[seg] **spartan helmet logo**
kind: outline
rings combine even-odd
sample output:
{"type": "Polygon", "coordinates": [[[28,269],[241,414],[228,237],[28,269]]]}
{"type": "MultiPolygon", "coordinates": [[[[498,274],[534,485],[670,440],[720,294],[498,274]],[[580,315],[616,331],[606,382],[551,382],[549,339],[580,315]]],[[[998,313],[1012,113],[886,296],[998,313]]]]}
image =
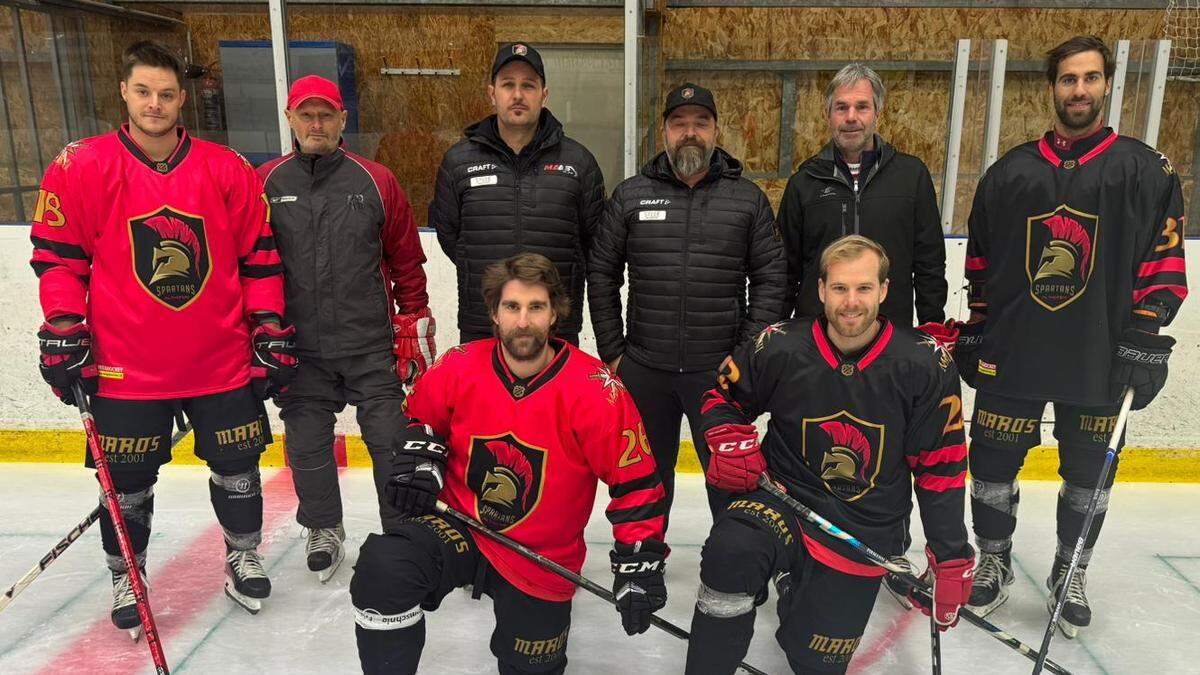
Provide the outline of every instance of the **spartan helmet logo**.
{"type": "Polygon", "coordinates": [[[169,207],[163,207],[157,211],[129,220],[130,236],[135,273],[146,291],[163,305],[179,310],[187,306],[200,294],[207,279],[210,266],[202,217],[177,212],[169,207]]]}
{"type": "Polygon", "coordinates": [[[522,442],[511,433],[496,437],[473,437],[466,475],[467,485],[476,494],[476,507],[480,520],[493,529],[502,530],[515,526],[535,509],[540,499],[545,458],[545,451],[522,442]]]}
{"type": "Polygon", "coordinates": [[[805,461],[820,477],[831,493],[846,501],[854,501],[872,489],[881,464],[885,430],[883,426],[862,421],[845,410],[834,415],[818,419],[804,419],[803,424],[805,461]]]}
{"type": "Polygon", "coordinates": [[[1065,306],[1084,292],[1094,266],[1096,237],[1098,232],[1098,218],[1062,205],[1053,212],[1032,217],[1028,222],[1027,272],[1033,299],[1053,312],[1065,306]]]}

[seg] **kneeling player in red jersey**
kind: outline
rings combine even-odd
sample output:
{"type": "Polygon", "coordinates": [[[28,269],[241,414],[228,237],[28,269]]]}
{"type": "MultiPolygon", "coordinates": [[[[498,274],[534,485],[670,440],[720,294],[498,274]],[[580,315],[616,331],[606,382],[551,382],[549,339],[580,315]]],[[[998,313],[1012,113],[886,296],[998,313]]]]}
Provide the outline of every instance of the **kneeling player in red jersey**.
{"type": "MultiPolygon", "coordinates": [[[[170,438],[174,413],[184,411],[195,429],[195,453],[211,467],[210,496],[226,542],[226,593],[253,613],[271,590],[257,548],[261,540],[262,500],[258,462],[271,436],[262,400],[285,387],[294,373],[291,330],[278,327],[283,312],[282,269],[268,222],[268,209],[260,180],[245,159],[228,148],[190,137],[178,121],[185,98],[182,63],[162,45],[140,41],[124,51],[121,90],[130,117],[118,131],[68,144],[46,171],[32,228],[33,258],[45,321],[39,333],[42,375],[64,403],[73,404],[72,384],[80,381],[91,400],[95,422],[140,568],[144,569],[159,466],[171,460],[170,438]]],[[[135,630],[140,624],[130,580],[109,516],[100,518],[102,542],[113,577],[112,621],[120,628],[135,630]]]]}
{"type": "Polygon", "coordinates": [[[552,262],[540,255],[526,252],[490,266],[484,276],[483,294],[498,336],[451,348],[418,380],[405,405],[413,423],[394,443],[394,475],[387,491],[394,505],[410,518],[384,535],[371,534],[362,545],[351,586],[360,661],[365,673],[416,673],[425,639],[424,611],[434,610],[453,588],[466,586],[493,599],[497,621],[490,643],[501,673],[561,673],[565,668],[573,585],[449,517],[434,515],[436,498],[578,573],[586,556],[583,532],[593,505],[598,478],[608,484],[611,501],[607,511],[616,542],[610,555],[615,576],[614,593],[625,630],[631,635],[647,630],[650,614],[665,604],[664,494],[636,407],[619,379],[603,363],[550,334],[570,310],[568,295],[552,262]]]}
{"type": "Polygon", "coordinates": [[[692,624],[686,673],[731,673],[745,655],[751,639],[756,609],[772,576],[776,579],[781,624],[776,636],[795,672],[845,672],[870,617],[884,570],[868,563],[850,546],[805,523],[788,507],[755,486],[764,471],[792,496],[885,556],[901,553],[914,485],[927,540],[928,578],[934,585],[934,614],[939,626],[952,627],[970,591],[973,556],[964,525],[965,456],[959,380],[951,356],[933,338],[917,330],[893,324],[877,312],[886,294],[888,263],[885,252],[873,241],[854,235],[836,241],[821,255],[819,290],[825,316],[776,323],[736,350],[722,365],[717,387],[705,395],[701,425],[713,454],[707,473],[709,484],[738,494],[717,519],[701,553],[701,583],[692,624]],[[753,419],[771,412],[768,430],[760,447],[753,419]]]}

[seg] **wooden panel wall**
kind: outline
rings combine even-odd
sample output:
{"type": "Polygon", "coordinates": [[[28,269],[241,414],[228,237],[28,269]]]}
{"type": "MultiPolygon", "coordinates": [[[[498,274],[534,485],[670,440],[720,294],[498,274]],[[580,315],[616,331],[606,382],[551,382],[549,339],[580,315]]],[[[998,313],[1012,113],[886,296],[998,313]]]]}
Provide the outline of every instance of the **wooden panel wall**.
{"type": "MultiPolygon", "coordinates": [[[[667,60],[951,60],[956,38],[1009,39],[1009,60],[1041,60],[1046,49],[1076,33],[1096,32],[1111,44],[1118,39],[1144,40],[1160,38],[1163,12],[1150,10],[877,8],[684,8],[667,10],[663,19],[663,58],[667,60]]],[[[747,153],[749,170],[775,171],[779,137],[765,130],[779,126],[780,101],[761,94],[780,91],[779,75],[666,71],[662,93],[688,79],[713,89],[722,115],[723,145],[735,153],[747,153]],[[761,86],[753,101],[739,101],[752,82],[761,86]]],[[[947,72],[881,72],[889,91],[879,132],[900,148],[924,159],[941,188],[950,76],[947,72]]],[[[1010,73],[1006,81],[1005,110],[1000,143],[1001,152],[1043,133],[1054,119],[1043,75],[1010,73]]],[[[1184,179],[1185,194],[1190,194],[1195,132],[1200,116],[1200,85],[1171,81],[1166,92],[1159,148],[1169,156],[1184,179]]],[[[829,138],[823,112],[823,90],[833,72],[806,72],[797,74],[797,108],[794,126],[792,168],[817,151],[829,138]]],[[[969,87],[955,219],[961,230],[978,175],[986,94],[976,80],[969,87]]],[[[759,182],[777,204],[783,180],[764,180],[759,182]]],[[[1127,97],[1123,129],[1133,129],[1132,102],[1127,97]]]]}
{"type": "MultiPolygon", "coordinates": [[[[615,44],[623,40],[622,16],[619,10],[554,10],[429,7],[331,6],[293,5],[289,8],[289,37],[293,40],[334,40],[354,48],[362,149],[366,154],[391,168],[408,194],[419,223],[424,224],[437,167],[445,150],[462,137],[462,129],[491,113],[485,90],[496,48],[500,43],[521,40],[537,44],[615,44]],[[462,75],[417,77],[380,75],[382,67],[460,68],[462,75]]],[[[218,5],[197,5],[185,7],[182,15],[192,29],[194,49],[200,62],[217,61],[220,40],[247,39],[270,39],[266,9],[218,5]]]]}

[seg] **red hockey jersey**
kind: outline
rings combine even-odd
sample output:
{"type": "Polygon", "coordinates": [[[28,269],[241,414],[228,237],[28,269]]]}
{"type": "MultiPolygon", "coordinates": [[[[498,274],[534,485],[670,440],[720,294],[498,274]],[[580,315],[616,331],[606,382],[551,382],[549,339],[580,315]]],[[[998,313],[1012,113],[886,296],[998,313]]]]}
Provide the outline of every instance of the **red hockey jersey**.
{"type": "Polygon", "coordinates": [[[67,315],[84,316],[91,328],[102,396],[123,399],[159,399],[191,397],[232,390],[248,384],[250,360],[249,315],[258,311],[283,315],[282,268],[268,222],[268,207],[259,177],[242,156],[223,146],[191,138],[181,127],[175,152],[163,162],[152,161],[137,145],[124,125],[119,131],[68,144],[46,170],[32,227],[33,267],[39,277],[41,303],[46,320],[67,315]]]}
{"type": "MultiPolygon", "coordinates": [[[[621,381],[599,360],[558,339],[553,342],[558,352],[546,369],[527,379],[516,378],[507,367],[497,339],[486,339],[451,348],[418,380],[406,403],[408,417],[431,426],[449,442],[448,476],[441,497],[449,505],[578,573],[586,554],[583,532],[592,510],[598,478],[608,484],[611,500],[606,512],[617,541],[630,544],[644,539],[664,539],[665,493],[656,472],[639,413],[621,381]]],[[[530,596],[559,602],[573,597],[575,586],[482,535],[474,537],[481,552],[506,580],[530,596]]]]}

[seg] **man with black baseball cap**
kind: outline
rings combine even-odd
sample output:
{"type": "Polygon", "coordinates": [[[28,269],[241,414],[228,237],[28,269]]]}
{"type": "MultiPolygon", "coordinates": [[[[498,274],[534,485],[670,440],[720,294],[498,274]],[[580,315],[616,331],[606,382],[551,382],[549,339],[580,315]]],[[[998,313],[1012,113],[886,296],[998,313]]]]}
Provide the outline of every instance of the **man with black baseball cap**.
{"type": "MultiPolygon", "coordinates": [[[[589,299],[599,356],[617,371],[641,412],[647,435],[670,506],[683,415],[693,430],[698,428],[701,394],[715,386],[717,365],[739,344],[782,317],[787,268],[768,198],[754,183],[743,177],[741,164],[718,146],[717,107],[711,91],[689,82],[668,93],[663,116],[663,152],[615,189],[589,258],[589,299]],[[627,263],[630,281],[627,323],[622,322],[620,295],[627,263]]],[[[693,433],[693,441],[702,463],[707,466],[709,452],[702,436],[693,433]]],[[[709,490],[709,504],[714,511],[724,503],[724,495],[709,490]]]]}
{"type": "MultiPolygon", "coordinates": [[[[492,263],[524,251],[540,253],[553,261],[569,290],[572,306],[582,308],[587,251],[603,213],[605,193],[602,173],[594,157],[584,146],[564,134],[562,125],[544,106],[549,94],[541,55],[532,46],[520,42],[501,45],[493,62],[487,94],[495,113],[465,130],[463,138],[446,152],[438,173],[435,196],[429,211],[429,225],[435,229],[442,249],[458,269],[458,327],[462,343],[492,336],[493,324],[482,297],[481,282],[484,270],[492,263]]],[[[559,336],[577,345],[582,322],[580,311],[567,318],[559,328],[559,336]]]]}

